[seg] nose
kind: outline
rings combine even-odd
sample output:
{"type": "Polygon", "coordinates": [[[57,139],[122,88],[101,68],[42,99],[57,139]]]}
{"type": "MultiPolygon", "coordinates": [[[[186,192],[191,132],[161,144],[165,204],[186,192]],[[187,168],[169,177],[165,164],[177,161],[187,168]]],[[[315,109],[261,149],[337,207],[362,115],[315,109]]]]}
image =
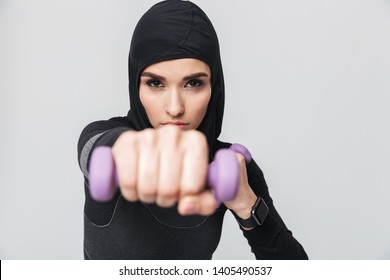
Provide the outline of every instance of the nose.
{"type": "Polygon", "coordinates": [[[181,93],[179,89],[173,89],[168,92],[166,106],[165,110],[167,114],[168,114],[172,117],[178,117],[184,114],[185,108],[184,103],[182,99],[181,93]]]}

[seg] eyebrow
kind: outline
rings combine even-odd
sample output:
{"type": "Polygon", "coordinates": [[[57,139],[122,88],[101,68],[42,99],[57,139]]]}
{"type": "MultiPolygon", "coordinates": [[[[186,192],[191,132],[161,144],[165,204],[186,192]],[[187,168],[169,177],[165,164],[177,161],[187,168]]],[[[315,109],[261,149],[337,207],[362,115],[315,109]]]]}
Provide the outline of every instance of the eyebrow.
{"type": "MultiPolygon", "coordinates": [[[[181,80],[185,81],[202,77],[209,77],[209,75],[207,73],[203,72],[199,72],[183,77],[183,79],[181,80]]],[[[143,76],[149,77],[163,81],[166,81],[166,78],[164,77],[151,72],[143,72],[141,75],[141,77],[145,77],[143,76]]]]}

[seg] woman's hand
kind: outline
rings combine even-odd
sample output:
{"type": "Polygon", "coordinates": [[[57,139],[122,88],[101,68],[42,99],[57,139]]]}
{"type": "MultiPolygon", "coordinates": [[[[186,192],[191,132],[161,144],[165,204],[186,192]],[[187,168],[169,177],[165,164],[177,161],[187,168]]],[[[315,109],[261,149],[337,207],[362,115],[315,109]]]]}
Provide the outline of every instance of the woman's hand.
{"type": "Polygon", "coordinates": [[[194,130],[182,130],[172,125],[167,125],[156,129],[146,129],[142,131],[130,131],[122,133],[113,146],[112,151],[118,175],[119,187],[124,198],[129,201],[141,201],[147,203],[155,203],[162,207],[170,207],[177,203],[179,213],[183,215],[195,214],[206,215],[212,214],[215,210],[217,203],[210,190],[205,189],[208,166],[208,151],[207,140],[201,132],[194,130]]]}
{"type": "MultiPolygon", "coordinates": [[[[244,156],[239,153],[236,153],[239,165],[239,185],[236,197],[233,200],[224,202],[225,206],[236,213],[240,218],[244,219],[248,219],[251,215],[252,206],[254,205],[257,199],[256,195],[253,191],[248,182],[246,166],[246,162],[245,161],[244,156]]],[[[249,228],[245,228],[243,229],[249,230],[249,228]]]]}

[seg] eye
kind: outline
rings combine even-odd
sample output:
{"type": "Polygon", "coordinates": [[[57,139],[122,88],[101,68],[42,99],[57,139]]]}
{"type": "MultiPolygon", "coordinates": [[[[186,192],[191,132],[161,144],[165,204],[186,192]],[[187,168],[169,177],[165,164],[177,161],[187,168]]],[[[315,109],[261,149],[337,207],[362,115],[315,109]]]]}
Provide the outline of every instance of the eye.
{"type": "Polygon", "coordinates": [[[147,80],[146,83],[149,87],[155,88],[159,88],[163,87],[163,85],[160,80],[156,79],[149,79],[151,80],[147,80]]]}
{"type": "Polygon", "coordinates": [[[203,81],[202,81],[198,79],[192,79],[188,81],[186,85],[186,87],[192,88],[193,87],[201,87],[199,86],[203,85],[203,81]]]}

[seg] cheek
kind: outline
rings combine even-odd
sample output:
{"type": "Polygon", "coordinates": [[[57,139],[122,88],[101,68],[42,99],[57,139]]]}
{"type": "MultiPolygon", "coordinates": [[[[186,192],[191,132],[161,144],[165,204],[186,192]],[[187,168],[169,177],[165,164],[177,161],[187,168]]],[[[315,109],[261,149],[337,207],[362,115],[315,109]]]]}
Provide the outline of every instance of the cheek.
{"type": "Polygon", "coordinates": [[[142,88],[140,88],[139,95],[141,103],[145,109],[146,111],[149,103],[148,100],[146,96],[143,92],[142,88]]]}
{"type": "Polygon", "coordinates": [[[191,103],[193,104],[197,104],[197,105],[194,109],[193,113],[199,124],[203,119],[207,111],[207,110],[211,95],[209,92],[205,94],[198,97],[200,98],[195,102],[191,103]]]}
{"type": "Polygon", "coordinates": [[[153,120],[155,117],[157,111],[158,113],[158,109],[156,105],[159,103],[155,101],[152,95],[148,94],[144,91],[142,90],[142,86],[140,89],[140,100],[146,112],[149,119],[153,126],[153,120]]]}

